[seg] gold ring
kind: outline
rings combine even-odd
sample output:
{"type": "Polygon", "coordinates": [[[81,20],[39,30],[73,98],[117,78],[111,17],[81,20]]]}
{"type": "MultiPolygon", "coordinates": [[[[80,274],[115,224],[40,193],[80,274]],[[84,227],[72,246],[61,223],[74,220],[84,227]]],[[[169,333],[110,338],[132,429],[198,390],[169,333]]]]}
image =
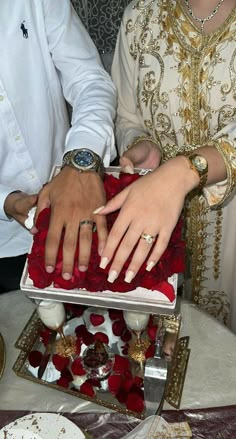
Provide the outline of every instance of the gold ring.
{"type": "Polygon", "coordinates": [[[145,233],[142,233],[140,237],[141,238],[145,240],[148,244],[153,244],[154,240],[155,242],[156,237],[145,233]]]}

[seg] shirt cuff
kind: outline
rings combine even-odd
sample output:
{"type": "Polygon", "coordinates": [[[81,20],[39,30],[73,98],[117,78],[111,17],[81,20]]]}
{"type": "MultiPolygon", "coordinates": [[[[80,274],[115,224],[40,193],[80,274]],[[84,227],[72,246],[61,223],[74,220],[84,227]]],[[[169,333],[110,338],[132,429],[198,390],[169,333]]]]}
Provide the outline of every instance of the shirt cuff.
{"type": "Polygon", "coordinates": [[[0,185],[0,220],[11,222],[13,219],[8,217],[5,212],[4,209],[4,204],[6,199],[8,195],[16,190],[15,188],[10,187],[2,185],[0,185]]]}

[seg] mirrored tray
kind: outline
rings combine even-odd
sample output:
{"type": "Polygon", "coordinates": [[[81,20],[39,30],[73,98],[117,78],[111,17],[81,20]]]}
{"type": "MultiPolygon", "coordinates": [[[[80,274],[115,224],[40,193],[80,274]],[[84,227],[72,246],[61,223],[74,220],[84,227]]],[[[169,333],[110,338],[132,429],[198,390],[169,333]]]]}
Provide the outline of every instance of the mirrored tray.
{"type": "MultiPolygon", "coordinates": [[[[57,380],[60,379],[60,374],[57,370],[57,376],[51,375],[50,380],[46,381],[44,374],[43,379],[39,379],[37,375],[38,367],[33,368],[29,362],[29,354],[33,351],[39,351],[43,353],[45,350],[45,346],[42,341],[42,334],[46,331],[36,311],[32,315],[18,339],[15,345],[21,351],[13,367],[13,369],[18,376],[49,387],[59,390],[119,412],[134,416],[141,419],[145,419],[145,406],[143,412],[127,409],[126,405],[118,401],[114,395],[110,393],[109,389],[95,388],[96,394],[92,397],[84,394],[80,392],[80,388],[76,387],[71,382],[67,388],[60,386],[57,380]]],[[[175,408],[179,408],[182,394],[190,350],[188,349],[189,337],[179,338],[179,333],[181,321],[181,316],[152,315],[152,322],[162,322],[166,329],[166,335],[164,343],[171,344],[171,354],[168,359],[168,377],[164,399],[175,408]]],[[[85,312],[79,317],[74,317],[72,310],[77,305],[65,304],[67,309],[68,319],[64,327],[65,334],[75,334],[75,328],[84,323],[87,329],[92,333],[101,332],[105,334],[109,337],[109,344],[114,354],[123,357],[129,358],[132,376],[142,378],[144,369],[142,364],[132,360],[123,348],[125,344],[119,336],[115,336],[111,328],[113,323],[106,319],[103,325],[92,327],[89,316],[96,313],[102,314],[107,317],[109,310],[105,309],[83,307],[85,312]]],[[[143,338],[149,340],[147,333],[143,333],[143,338]]],[[[57,351],[58,343],[57,341],[54,347],[57,351]]],[[[140,388],[142,392],[142,386],[140,388]]]]}
{"type": "Polygon", "coordinates": [[[0,379],[1,379],[5,367],[6,357],[6,352],[5,345],[3,337],[0,332],[0,379]]]}

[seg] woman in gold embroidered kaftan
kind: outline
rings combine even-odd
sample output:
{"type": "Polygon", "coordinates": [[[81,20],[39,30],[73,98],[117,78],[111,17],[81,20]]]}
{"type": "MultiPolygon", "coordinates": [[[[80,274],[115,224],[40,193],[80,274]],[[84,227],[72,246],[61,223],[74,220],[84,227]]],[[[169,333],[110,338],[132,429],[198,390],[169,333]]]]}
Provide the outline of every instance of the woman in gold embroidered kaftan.
{"type": "Polygon", "coordinates": [[[102,256],[103,264],[109,261],[118,247],[109,274],[111,283],[115,279],[132,248],[139,241],[138,248],[127,271],[125,280],[129,282],[134,276],[142,262],[147,258],[147,270],[151,269],[158,260],[168,243],[169,238],[185,200],[187,225],[186,241],[189,249],[191,274],[190,289],[194,301],[210,313],[236,330],[236,226],[235,222],[236,200],[233,195],[236,172],[236,0],[223,0],[217,4],[217,0],[179,0],[134,1],[125,10],[118,39],[112,70],[112,76],[118,90],[117,140],[123,168],[132,171],[133,165],[156,168],[152,173],[145,176],[110,202],[98,213],[103,214],[121,207],[121,211],[109,237],[102,256]],[[158,237],[153,249],[149,255],[150,247],[143,233],[158,237]],[[198,171],[194,165],[193,151],[197,153],[197,160],[203,161],[203,171],[198,171]],[[196,20],[198,16],[207,18],[203,23],[196,20]],[[208,162],[208,177],[206,173],[206,162],[208,162]]]}

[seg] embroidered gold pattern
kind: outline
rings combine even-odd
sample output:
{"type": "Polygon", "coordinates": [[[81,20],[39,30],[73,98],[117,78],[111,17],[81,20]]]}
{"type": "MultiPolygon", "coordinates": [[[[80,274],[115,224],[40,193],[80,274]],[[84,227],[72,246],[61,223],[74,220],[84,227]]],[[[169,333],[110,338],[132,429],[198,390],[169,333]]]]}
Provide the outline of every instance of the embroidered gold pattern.
{"type": "MultiPolygon", "coordinates": [[[[137,107],[143,119],[148,135],[162,144],[164,161],[174,156],[179,152],[195,150],[196,145],[204,145],[227,124],[235,120],[236,110],[235,106],[236,94],[236,73],[235,68],[236,48],[231,58],[228,79],[222,82],[221,77],[215,75],[215,68],[227,64],[222,54],[224,47],[231,41],[235,41],[235,25],[236,9],[234,8],[224,24],[216,31],[208,35],[203,35],[186,14],[178,0],[167,0],[157,1],[141,0],[133,4],[133,19],[129,19],[126,24],[126,33],[129,37],[129,51],[138,68],[136,89],[137,107]],[[178,75],[173,75],[173,83],[169,84],[170,76],[165,69],[178,71],[178,75]],[[220,98],[212,108],[212,96],[216,92],[220,98]]],[[[205,198],[199,195],[186,202],[187,243],[191,254],[192,294],[194,301],[215,316],[227,322],[228,309],[227,292],[217,291],[206,292],[205,283],[212,268],[212,262],[206,254],[210,245],[213,253],[213,276],[216,280],[220,274],[220,242],[222,234],[222,210],[214,213],[214,219],[210,221],[207,214],[208,210],[205,198]],[[215,226],[215,233],[208,233],[213,222],[215,226]],[[217,309],[216,303],[220,304],[217,309]]],[[[223,153],[228,166],[227,173],[231,180],[226,191],[228,195],[236,181],[236,168],[232,169],[229,161],[235,157],[235,145],[225,146],[223,153]]]]}

